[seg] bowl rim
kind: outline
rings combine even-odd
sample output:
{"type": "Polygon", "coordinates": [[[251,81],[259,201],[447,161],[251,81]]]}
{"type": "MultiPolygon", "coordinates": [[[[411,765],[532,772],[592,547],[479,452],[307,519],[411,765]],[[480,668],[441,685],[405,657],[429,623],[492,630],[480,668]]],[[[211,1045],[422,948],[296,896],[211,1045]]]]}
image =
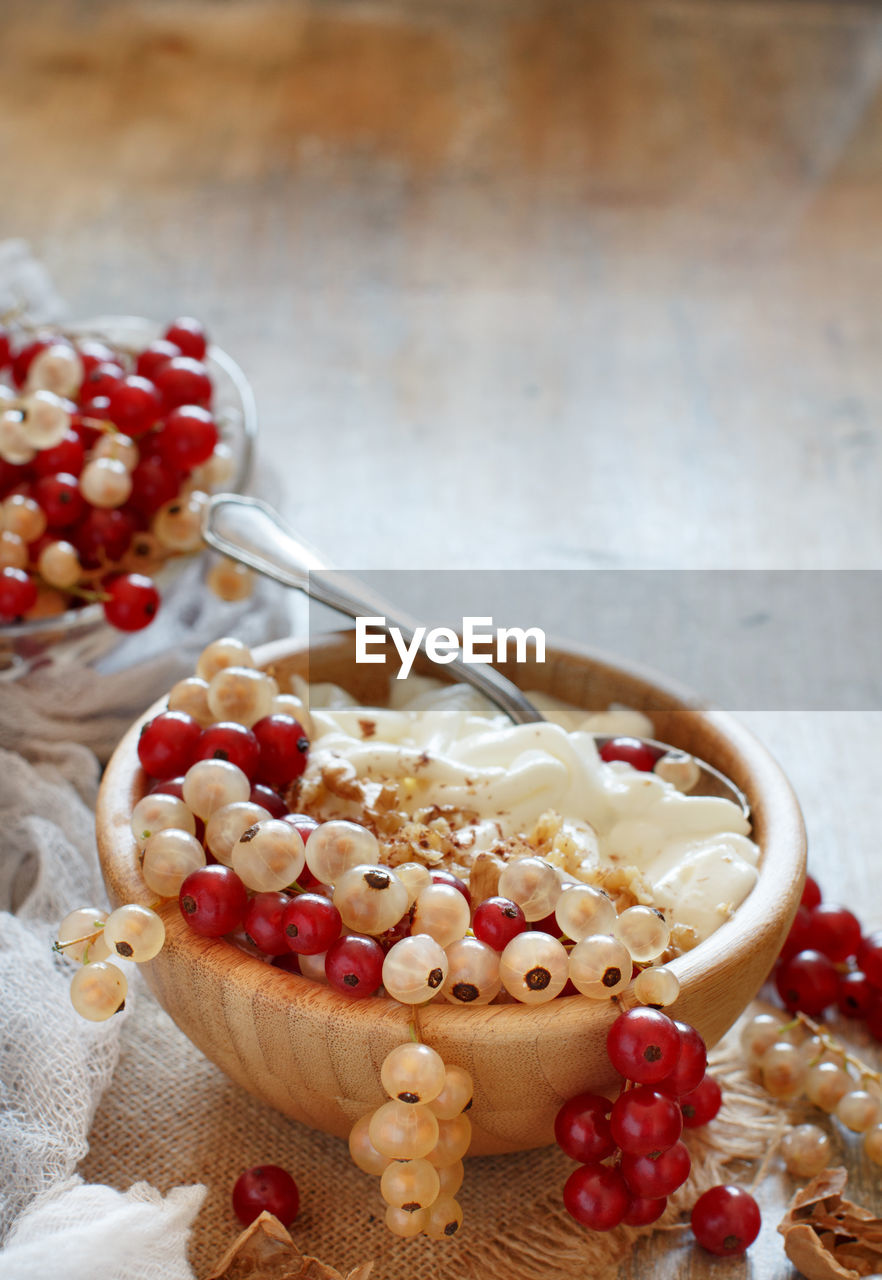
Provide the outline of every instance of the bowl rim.
{"type": "MultiPolygon", "coordinates": [[[[226,350],[211,342],[206,350],[205,362],[217,365],[229,379],[241,403],[243,444],[236,471],[228,487],[236,492],[244,492],[252,478],[258,423],[256,400],[253,389],[242,368],[226,350]]],[[[66,639],[102,621],[103,613],[101,604],[89,604],[79,608],[72,608],[51,617],[0,625],[0,641],[29,638],[62,629],[66,639]]],[[[58,332],[85,338],[105,339],[117,332],[129,329],[147,344],[161,333],[161,324],[146,317],[130,315],[102,315],[62,324],[58,332]]]]}
{"type": "MultiPolygon", "coordinates": [[[[767,904],[791,900],[791,920],[799,902],[796,890],[805,875],[805,830],[799,805],[790,783],[770,753],[748,729],[726,712],[697,707],[694,694],[686,706],[681,700],[690,691],[643,668],[610,659],[586,646],[570,642],[546,649],[546,660],[557,654],[585,659],[594,667],[605,667],[646,680],[666,699],[679,703],[672,711],[697,732],[706,732],[734,752],[742,775],[734,779],[747,794],[753,814],[761,813],[763,827],[758,881],[746,899],[711,936],[668,964],[682,984],[680,998],[720,963],[734,981],[739,958],[748,956],[771,927],[767,904]],[[773,846],[777,856],[769,860],[766,852],[773,846]]],[[[142,725],[165,708],[165,699],[159,699],[128,729],[107,766],[100,789],[97,810],[98,846],[102,872],[112,900],[156,903],[139,874],[137,846],[122,806],[130,814],[135,800],[144,794],[143,773],[137,760],[137,743],[142,725]]],[[[580,995],[555,999],[543,1004],[502,1003],[467,1008],[433,1002],[418,1007],[421,1032],[430,1036],[434,1029],[447,1035],[458,1018],[477,1038],[491,1030],[495,1040],[521,1040],[526,1018],[532,1040],[553,1028],[555,1035],[583,1032],[593,1015],[609,1025],[618,1005],[636,1002],[626,993],[615,1001],[595,1001],[580,995]]],[[[362,1024],[386,1022],[395,1007],[412,1019],[412,1008],[380,995],[354,1001],[302,975],[283,973],[277,987],[280,1002],[308,1001],[311,1008],[337,1019],[346,1011],[357,1011],[362,1024]]],[[[206,962],[224,940],[201,937],[188,927],[178,911],[176,899],[166,899],[158,909],[166,924],[170,943],[190,963],[206,962]]],[[[277,641],[253,651],[258,667],[299,656],[307,662],[313,652],[339,646],[355,633],[346,629],[308,638],[277,641]]],[[[267,969],[280,970],[239,949],[234,963],[226,965],[225,980],[242,998],[267,997],[267,969]]]]}

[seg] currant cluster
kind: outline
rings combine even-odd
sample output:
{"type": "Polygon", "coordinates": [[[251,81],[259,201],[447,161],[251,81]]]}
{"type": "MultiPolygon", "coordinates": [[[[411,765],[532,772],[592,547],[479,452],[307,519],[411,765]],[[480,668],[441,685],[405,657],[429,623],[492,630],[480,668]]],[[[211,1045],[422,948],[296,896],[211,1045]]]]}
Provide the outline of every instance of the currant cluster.
{"type": "Polygon", "coordinates": [[[380,1177],[380,1192],[386,1204],[386,1225],[393,1234],[408,1238],[422,1233],[433,1239],[443,1239],[458,1233],[464,1213],[455,1197],[464,1179],[463,1159],[471,1141],[471,1124],[466,1113],[471,1106],[473,1083],[468,1072],[457,1066],[447,1066],[436,1051],[422,1042],[407,1042],[390,1051],[381,1067],[381,1082],[390,1100],[356,1122],[350,1134],[349,1147],[354,1163],[365,1172],[380,1177]]]}
{"type": "Polygon", "coordinates": [[[807,877],[801,903],[781,952],[774,976],[776,988],[786,1008],[818,1017],[834,1005],[845,1018],[863,1020],[871,1034],[882,1041],[882,930],[864,936],[859,919],[847,908],[823,901],[819,886],[811,877],[807,877]]]}
{"type": "Polygon", "coordinates": [[[165,940],[164,921],[150,908],[133,903],[121,906],[111,913],[91,907],[78,908],[67,915],[60,924],[54,949],[81,963],[71,982],[70,997],[75,1011],[90,1021],[104,1021],[124,1007],[128,986],[124,971],[113,961],[119,958],[137,963],[148,961],[158,954],[165,940]]]}
{"type": "Polygon", "coordinates": [[[687,1180],[691,1165],[688,1149],[680,1139],[683,1128],[697,1128],[715,1117],[722,1101],[718,1084],[706,1071],[706,1047],[696,1030],[684,1022],[676,1021],[657,1008],[644,1006],[622,1013],[609,1029],[607,1051],[611,1064],[627,1083],[614,1103],[603,1096],[585,1092],[564,1103],[555,1121],[555,1138],[565,1153],[581,1164],[568,1178],[563,1191],[564,1205],[575,1220],[594,1230],[609,1230],[622,1223],[636,1227],[656,1221],[666,1209],[667,1197],[687,1180]]]}
{"type": "MultiPolygon", "coordinates": [[[[746,1023],[742,1033],[742,1045],[749,1063],[758,1068],[763,1086],[772,1097],[785,1103],[804,1099],[823,1112],[832,1116],[851,1132],[862,1135],[863,1150],[871,1162],[882,1166],[882,1078],[878,1072],[862,1063],[833,1040],[823,1027],[800,1018],[786,1021],[779,1014],[759,1013],[746,1023]]],[[[829,1136],[817,1125],[803,1124],[794,1128],[783,1138],[782,1149],[787,1169],[799,1176],[812,1177],[828,1166],[831,1149],[829,1136]]]]}
{"type": "MultiPolygon", "coordinates": [[[[73,340],[58,332],[12,336],[0,326],[0,623],[52,616],[91,601],[102,601],[108,622],[122,631],[137,631],[150,623],[161,602],[151,576],[168,557],[201,549],[201,517],[208,491],[228,483],[233,471],[232,451],[220,438],[211,409],[213,386],[204,358],[208,342],[199,321],[181,317],[166,328],[164,337],[135,354],[94,339],[73,340]]],[[[250,592],[250,578],[230,562],[212,568],[208,584],[224,599],[238,599],[250,592]]]]}

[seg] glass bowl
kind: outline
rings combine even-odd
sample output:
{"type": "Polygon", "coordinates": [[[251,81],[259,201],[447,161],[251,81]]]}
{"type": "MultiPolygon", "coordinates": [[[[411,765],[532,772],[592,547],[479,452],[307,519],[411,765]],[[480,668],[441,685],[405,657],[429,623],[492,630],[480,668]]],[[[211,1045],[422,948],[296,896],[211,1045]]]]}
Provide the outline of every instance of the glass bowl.
{"type": "MultiPolygon", "coordinates": [[[[101,604],[90,604],[49,618],[0,625],[0,681],[15,679],[46,663],[88,665],[107,655],[124,637],[106,622],[101,604]]],[[[257,424],[257,412],[253,390],[240,366],[220,347],[210,344],[204,361],[214,382],[214,414],[221,440],[232,449],[236,470],[227,486],[231,491],[244,492],[251,479],[257,424]]],[[[162,336],[162,325],[140,316],[101,316],[58,326],[66,336],[99,339],[137,352],[162,336]]],[[[168,589],[190,556],[173,557],[156,577],[161,589],[168,589]]]]}

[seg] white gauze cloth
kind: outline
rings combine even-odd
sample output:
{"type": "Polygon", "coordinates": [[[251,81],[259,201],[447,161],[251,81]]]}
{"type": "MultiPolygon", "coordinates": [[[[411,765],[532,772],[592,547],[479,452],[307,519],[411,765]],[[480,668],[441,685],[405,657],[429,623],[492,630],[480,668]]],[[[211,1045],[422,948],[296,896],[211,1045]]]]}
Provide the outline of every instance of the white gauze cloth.
{"type": "MultiPolygon", "coordinates": [[[[202,585],[202,564],[188,563],[166,591],[157,620],[145,631],[122,641],[99,665],[51,663],[16,680],[0,680],[0,1243],[0,1280],[43,1280],[57,1273],[78,1280],[193,1280],[185,1255],[189,1228],[205,1194],[203,1187],[176,1188],[165,1198],[142,1182],[123,1195],[109,1188],[84,1184],[73,1172],[88,1149],[88,1129],[117,1062],[120,1033],[138,1000],[151,998],[130,965],[127,1010],[98,1025],[85,1021],[72,1010],[68,988],[76,965],[51,950],[59,921],[80,906],[107,906],[94,841],[94,804],[101,760],[106,759],[129,724],[180,677],[192,673],[200,649],[222,634],[234,634],[251,646],[290,633],[288,601],[280,590],[260,581],[253,598],[232,606],[214,598],[202,585]]],[[[35,321],[56,320],[61,307],[45,272],[20,241],[0,242],[0,310],[22,303],[35,321]]]]}

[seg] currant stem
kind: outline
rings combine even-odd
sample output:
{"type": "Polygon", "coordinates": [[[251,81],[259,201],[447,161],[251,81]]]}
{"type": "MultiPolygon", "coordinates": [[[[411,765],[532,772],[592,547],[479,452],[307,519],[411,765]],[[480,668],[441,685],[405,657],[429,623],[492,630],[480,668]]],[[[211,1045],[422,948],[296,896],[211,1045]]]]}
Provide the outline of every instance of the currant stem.
{"type": "Polygon", "coordinates": [[[811,1032],[817,1036],[826,1049],[840,1056],[865,1078],[870,1079],[878,1083],[882,1083],[882,1074],[869,1066],[865,1062],[850,1051],[830,1033],[807,1014],[797,1011],[792,1022],[783,1026],[779,1031],[785,1031],[799,1024],[806,1026],[811,1032]]]}
{"type": "Polygon", "coordinates": [[[411,1040],[416,1043],[422,1043],[422,1038],[419,1020],[418,1005],[412,1005],[411,1010],[412,1020],[409,1024],[408,1030],[411,1040]]]}
{"type": "Polygon", "coordinates": [[[67,940],[64,942],[55,941],[51,949],[57,953],[62,954],[66,948],[81,943],[89,943],[97,938],[104,927],[104,922],[96,923],[96,927],[95,931],[81,937],[67,940]]]}

